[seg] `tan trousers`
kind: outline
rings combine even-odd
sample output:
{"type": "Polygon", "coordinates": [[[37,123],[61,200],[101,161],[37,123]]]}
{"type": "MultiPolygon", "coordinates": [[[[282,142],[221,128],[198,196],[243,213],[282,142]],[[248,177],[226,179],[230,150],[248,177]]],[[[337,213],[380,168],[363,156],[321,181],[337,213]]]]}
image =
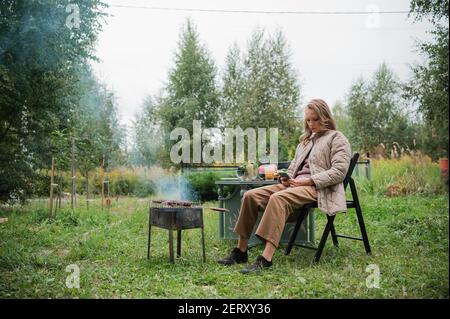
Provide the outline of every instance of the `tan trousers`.
{"type": "Polygon", "coordinates": [[[245,238],[249,239],[258,217],[258,212],[260,208],[264,209],[264,212],[255,234],[259,238],[264,241],[269,241],[276,247],[278,247],[286,222],[294,210],[306,204],[317,200],[317,193],[314,186],[285,187],[281,184],[276,184],[253,189],[245,192],[241,202],[240,214],[233,231],[245,238]]]}

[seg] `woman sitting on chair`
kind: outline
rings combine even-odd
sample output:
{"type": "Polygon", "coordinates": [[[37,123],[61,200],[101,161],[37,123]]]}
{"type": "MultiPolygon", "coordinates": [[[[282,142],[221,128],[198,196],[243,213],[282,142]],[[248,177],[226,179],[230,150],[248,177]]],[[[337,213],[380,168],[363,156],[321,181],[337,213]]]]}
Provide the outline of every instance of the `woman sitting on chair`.
{"type": "Polygon", "coordinates": [[[313,99],[307,105],[305,111],[304,132],[297,147],[295,157],[291,162],[287,172],[290,178],[279,178],[279,184],[256,188],[245,192],[241,204],[240,212],[234,230],[239,236],[237,247],[233,249],[229,256],[218,261],[220,264],[227,265],[238,263],[244,263],[248,261],[248,242],[257,219],[260,208],[265,209],[255,235],[265,243],[263,254],[257,257],[255,263],[249,265],[240,271],[244,273],[258,272],[272,266],[272,258],[277,248],[288,217],[298,208],[305,204],[317,201],[320,210],[330,215],[334,215],[338,212],[347,210],[343,181],[348,169],[351,157],[351,147],[346,137],[340,132],[336,130],[336,126],[330,110],[326,102],[320,99],[313,99]]]}

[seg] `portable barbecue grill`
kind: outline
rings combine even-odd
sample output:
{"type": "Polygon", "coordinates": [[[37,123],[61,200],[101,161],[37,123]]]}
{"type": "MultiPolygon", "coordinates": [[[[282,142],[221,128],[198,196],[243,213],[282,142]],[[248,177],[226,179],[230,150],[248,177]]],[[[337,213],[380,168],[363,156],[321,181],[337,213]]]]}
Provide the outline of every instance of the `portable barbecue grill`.
{"type": "MultiPolygon", "coordinates": [[[[181,231],[187,229],[201,228],[201,241],[203,257],[203,262],[206,262],[203,215],[203,207],[198,203],[189,201],[175,200],[153,200],[150,206],[149,213],[148,245],[147,258],[150,259],[151,231],[151,227],[154,226],[169,230],[169,258],[170,262],[174,263],[173,238],[173,230],[177,230],[177,257],[181,257],[181,231]]],[[[218,208],[209,208],[216,211],[226,212],[226,209],[218,208]]]]}

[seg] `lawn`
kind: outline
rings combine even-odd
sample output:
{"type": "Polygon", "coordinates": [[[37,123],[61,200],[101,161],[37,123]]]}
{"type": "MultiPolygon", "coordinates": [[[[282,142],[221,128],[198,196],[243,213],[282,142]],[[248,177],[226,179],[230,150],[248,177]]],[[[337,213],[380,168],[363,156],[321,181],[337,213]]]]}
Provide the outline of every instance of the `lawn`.
{"type": "MultiPolygon", "coordinates": [[[[148,212],[148,199],[126,198],[114,199],[110,213],[101,210],[98,200],[92,204],[89,211],[82,207],[73,212],[68,209],[58,211],[56,220],[47,220],[46,201],[34,200],[22,207],[1,207],[0,217],[9,217],[8,222],[0,225],[0,298],[449,298],[449,195],[384,197],[361,194],[361,201],[373,254],[365,255],[362,242],[340,239],[340,248],[335,248],[329,239],[319,264],[310,265],[314,251],[294,247],[290,256],[284,256],[283,249],[276,252],[273,268],[259,275],[243,275],[239,273],[240,265],[225,267],[218,265],[215,260],[226,255],[235,243],[218,239],[218,213],[205,210],[205,227],[207,263],[202,263],[199,229],[184,231],[182,257],[173,264],[168,263],[167,231],[154,228],[152,234],[152,258],[146,259],[148,212]],[[66,288],[66,278],[72,274],[65,268],[73,263],[80,268],[80,288],[66,288]],[[371,267],[378,267],[380,274],[379,288],[367,288],[366,279],[374,273],[371,267]]],[[[351,209],[347,214],[339,214],[335,222],[338,233],[358,235],[356,216],[351,209]]],[[[316,213],[316,236],[320,235],[326,219],[321,213],[316,213]]],[[[249,250],[251,261],[262,251],[260,245],[249,250]]],[[[217,202],[207,202],[206,206],[216,206],[217,202]]]]}

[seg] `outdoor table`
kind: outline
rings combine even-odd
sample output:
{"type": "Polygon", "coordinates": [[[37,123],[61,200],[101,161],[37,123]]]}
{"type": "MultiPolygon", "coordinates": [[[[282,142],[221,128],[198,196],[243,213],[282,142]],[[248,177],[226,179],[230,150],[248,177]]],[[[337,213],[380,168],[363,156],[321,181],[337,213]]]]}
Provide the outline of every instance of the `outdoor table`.
{"type": "MultiPolygon", "coordinates": [[[[277,184],[278,180],[257,180],[245,181],[238,179],[230,179],[222,179],[214,183],[218,186],[218,198],[220,207],[228,209],[230,212],[219,213],[219,235],[220,239],[229,240],[234,240],[238,239],[238,235],[232,231],[239,215],[241,200],[245,192],[251,189],[269,185],[277,184]],[[225,197],[224,192],[224,186],[228,186],[232,187],[230,194],[225,197]]],[[[306,245],[314,243],[314,213],[311,212],[308,219],[304,221],[299,231],[294,244],[299,244],[306,245]]],[[[295,222],[287,222],[281,238],[280,243],[288,243],[290,236],[294,229],[295,222]]],[[[262,215],[262,211],[261,210],[256,225],[249,240],[249,246],[254,246],[261,243],[261,240],[255,236],[255,231],[262,215]]]]}

